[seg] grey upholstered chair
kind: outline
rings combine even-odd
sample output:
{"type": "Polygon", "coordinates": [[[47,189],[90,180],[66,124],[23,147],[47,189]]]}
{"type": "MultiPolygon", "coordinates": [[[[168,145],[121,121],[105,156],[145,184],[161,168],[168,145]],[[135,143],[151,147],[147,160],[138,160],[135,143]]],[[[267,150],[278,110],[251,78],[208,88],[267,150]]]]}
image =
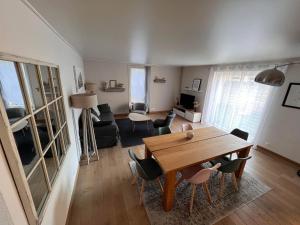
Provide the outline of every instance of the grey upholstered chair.
{"type": "Polygon", "coordinates": [[[132,103],[131,112],[135,113],[144,114],[144,115],[147,114],[148,108],[146,104],[144,103],[132,103]]]}
{"type": "Polygon", "coordinates": [[[238,186],[237,184],[235,172],[240,168],[241,163],[251,158],[251,156],[249,156],[245,158],[239,158],[232,160],[231,160],[227,158],[220,158],[212,161],[212,164],[215,165],[219,163],[221,163],[221,167],[218,168],[218,171],[222,172],[222,175],[220,179],[220,189],[219,196],[222,197],[224,188],[224,182],[225,174],[231,174],[234,187],[237,192],[238,190],[238,186]]]}
{"type": "Polygon", "coordinates": [[[167,125],[166,127],[162,127],[156,128],[156,134],[159,135],[171,134],[171,131],[169,127],[167,125]]]}
{"type": "Polygon", "coordinates": [[[162,171],[160,167],[156,161],[153,158],[139,159],[132,150],[133,149],[129,149],[128,151],[130,158],[134,161],[136,165],[136,169],[138,174],[138,176],[142,178],[142,183],[140,191],[140,199],[139,201],[142,206],[143,200],[143,195],[145,183],[147,181],[155,180],[156,179],[159,185],[162,192],[163,192],[163,187],[159,178],[162,174],[162,171]]]}
{"type": "Polygon", "coordinates": [[[175,119],[176,115],[173,111],[170,111],[165,119],[159,119],[155,120],[153,124],[154,126],[154,128],[163,127],[168,127],[170,128],[174,119],[175,119]]]}

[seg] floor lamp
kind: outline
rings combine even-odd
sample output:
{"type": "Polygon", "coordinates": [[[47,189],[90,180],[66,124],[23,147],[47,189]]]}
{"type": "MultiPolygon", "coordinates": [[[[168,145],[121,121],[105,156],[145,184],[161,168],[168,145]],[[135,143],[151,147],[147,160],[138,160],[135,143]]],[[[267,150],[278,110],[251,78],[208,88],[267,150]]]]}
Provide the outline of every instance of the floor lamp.
{"type": "Polygon", "coordinates": [[[71,96],[71,106],[75,108],[79,108],[84,110],[82,110],[82,115],[83,139],[83,146],[84,152],[81,159],[83,161],[87,160],[88,165],[90,161],[93,156],[96,156],[97,160],[99,160],[99,156],[94,132],[93,123],[91,117],[91,108],[97,106],[98,102],[97,99],[97,95],[92,93],[86,93],[82,94],[76,94],[71,96]],[[89,146],[91,150],[90,152],[89,150],[89,146]]]}

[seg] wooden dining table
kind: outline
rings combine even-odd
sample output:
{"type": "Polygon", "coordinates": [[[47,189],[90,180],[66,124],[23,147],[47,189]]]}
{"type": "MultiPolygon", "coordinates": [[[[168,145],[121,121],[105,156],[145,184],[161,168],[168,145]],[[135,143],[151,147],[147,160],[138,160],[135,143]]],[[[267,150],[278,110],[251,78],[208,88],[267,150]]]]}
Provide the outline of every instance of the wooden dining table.
{"type": "MultiPolygon", "coordinates": [[[[176,173],[181,170],[190,166],[206,162],[231,153],[237,153],[238,157],[247,157],[251,149],[252,145],[244,140],[219,129],[214,127],[206,127],[192,130],[194,137],[189,140],[185,137],[188,131],[144,138],[143,140],[145,144],[145,157],[154,157],[162,169],[166,177],[163,200],[163,206],[165,211],[169,211],[173,208],[176,185],[176,173]]],[[[242,176],[245,165],[245,161],[236,172],[236,177],[239,178],[242,176]]]]}

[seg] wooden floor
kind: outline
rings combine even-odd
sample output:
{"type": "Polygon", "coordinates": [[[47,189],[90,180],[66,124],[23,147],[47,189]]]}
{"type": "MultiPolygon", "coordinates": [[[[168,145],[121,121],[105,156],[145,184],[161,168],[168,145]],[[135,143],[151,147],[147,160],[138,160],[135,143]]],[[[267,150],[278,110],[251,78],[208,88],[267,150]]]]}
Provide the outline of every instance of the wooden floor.
{"type": "MultiPolygon", "coordinates": [[[[145,225],[149,224],[145,210],[138,203],[138,194],[135,186],[130,184],[131,178],[131,174],[128,165],[129,158],[127,148],[116,147],[100,150],[101,157],[100,161],[94,162],[87,166],[81,166],[73,202],[69,216],[69,225],[100,225],[104,224],[111,225],[145,225]]],[[[250,154],[254,157],[246,163],[246,171],[272,188],[271,191],[237,210],[220,221],[215,224],[218,225],[244,224],[282,225],[300,224],[300,178],[295,174],[299,168],[294,164],[277,156],[266,152],[252,150],[250,154]]],[[[180,118],[176,118],[172,127],[173,132],[180,130],[181,124],[188,122],[180,118]]],[[[134,148],[137,153],[143,154],[144,146],[139,146],[134,148]]],[[[164,116],[160,114],[152,114],[151,119],[160,118],[164,116]]],[[[203,125],[197,124],[193,124],[194,128],[200,127],[203,125]]]]}

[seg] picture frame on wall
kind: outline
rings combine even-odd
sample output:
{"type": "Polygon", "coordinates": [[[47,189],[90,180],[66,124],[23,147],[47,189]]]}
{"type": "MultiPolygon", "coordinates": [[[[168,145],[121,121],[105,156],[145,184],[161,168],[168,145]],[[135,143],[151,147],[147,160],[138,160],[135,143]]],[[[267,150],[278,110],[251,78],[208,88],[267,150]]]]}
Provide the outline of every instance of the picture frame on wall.
{"type": "Polygon", "coordinates": [[[194,79],[192,85],[192,91],[199,92],[201,88],[202,79],[194,79]]]}
{"type": "Polygon", "coordinates": [[[282,106],[287,107],[293,108],[300,109],[300,83],[290,83],[287,90],[285,97],[283,101],[282,106]]]}
{"type": "Polygon", "coordinates": [[[117,80],[109,80],[109,88],[116,88],[117,86],[117,80]]]}
{"type": "Polygon", "coordinates": [[[83,73],[83,69],[80,68],[76,66],[73,66],[74,77],[75,87],[76,93],[80,93],[80,92],[84,91],[84,84],[83,73]]]}

